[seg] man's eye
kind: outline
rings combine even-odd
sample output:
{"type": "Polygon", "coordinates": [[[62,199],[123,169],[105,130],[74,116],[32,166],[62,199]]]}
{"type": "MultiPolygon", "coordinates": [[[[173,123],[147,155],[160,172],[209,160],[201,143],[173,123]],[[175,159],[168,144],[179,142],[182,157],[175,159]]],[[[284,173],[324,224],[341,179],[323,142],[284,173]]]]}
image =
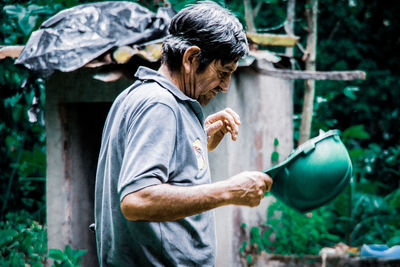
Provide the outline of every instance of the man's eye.
{"type": "Polygon", "coordinates": [[[220,72],[219,75],[221,79],[224,79],[228,77],[229,75],[229,73],[227,72],[220,72]]]}

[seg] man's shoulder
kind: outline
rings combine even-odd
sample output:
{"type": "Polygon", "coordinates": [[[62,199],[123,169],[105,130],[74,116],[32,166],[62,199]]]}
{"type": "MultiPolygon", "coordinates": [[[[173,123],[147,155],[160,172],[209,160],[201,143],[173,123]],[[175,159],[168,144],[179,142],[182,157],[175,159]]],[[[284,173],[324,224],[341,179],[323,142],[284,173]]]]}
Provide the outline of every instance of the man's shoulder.
{"type": "Polygon", "coordinates": [[[144,104],[147,105],[162,104],[166,105],[175,110],[179,104],[177,100],[174,95],[165,88],[160,85],[154,81],[147,81],[138,85],[133,85],[133,87],[127,89],[128,93],[126,100],[130,105],[133,104],[140,105],[144,104]]]}

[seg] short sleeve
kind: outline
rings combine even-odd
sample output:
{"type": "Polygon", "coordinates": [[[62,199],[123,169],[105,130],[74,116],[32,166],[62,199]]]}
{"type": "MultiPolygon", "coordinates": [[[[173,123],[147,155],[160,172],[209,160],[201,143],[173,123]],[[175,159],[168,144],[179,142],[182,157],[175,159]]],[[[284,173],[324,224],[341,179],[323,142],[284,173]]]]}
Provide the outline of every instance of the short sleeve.
{"type": "Polygon", "coordinates": [[[168,105],[161,103],[154,103],[144,108],[139,113],[132,116],[128,121],[125,139],[125,148],[118,183],[118,193],[121,200],[128,194],[152,185],[162,184],[168,181],[169,174],[173,159],[176,139],[176,118],[174,112],[168,105]]]}

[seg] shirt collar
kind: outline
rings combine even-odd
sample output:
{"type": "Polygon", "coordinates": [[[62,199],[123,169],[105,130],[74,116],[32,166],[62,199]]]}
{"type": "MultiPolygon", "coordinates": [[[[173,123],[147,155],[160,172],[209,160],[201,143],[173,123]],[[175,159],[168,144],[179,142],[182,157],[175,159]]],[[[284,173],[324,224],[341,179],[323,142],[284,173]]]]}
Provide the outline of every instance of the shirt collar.
{"type": "Polygon", "coordinates": [[[196,114],[196,115],[203,126],[204,117],[200,103],[196,100],[191,98],[186,95],[178,88],[166,77],[160,73],[152,69],[142,66],[140,66],[134,75],[140,80],[150,80],[156,82],[161,86],[166,89],[177,98],[183,101],[188,101],[196,114]]]}
{"type": "Polygon", "coordinates": [[[161,86],[169,91],[176,97],[181,100],[186,101],[197,101],[187,96],[173,84],[170,80],[160,73],[152,69],[142,66],[140,66],[134,76],[141,80],[151,80],[156,82],[161,86]]]}

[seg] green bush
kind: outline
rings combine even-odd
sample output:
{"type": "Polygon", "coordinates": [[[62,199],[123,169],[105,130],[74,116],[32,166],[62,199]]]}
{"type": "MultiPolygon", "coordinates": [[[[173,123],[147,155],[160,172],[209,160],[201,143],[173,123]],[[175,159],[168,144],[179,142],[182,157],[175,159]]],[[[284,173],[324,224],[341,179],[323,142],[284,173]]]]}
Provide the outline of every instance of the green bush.
{"type": "Polygon", "coordinates": [[[25,210],[17,213],[8,213],[6,216],[6,220],[0,222],[0,266],[26,266],[27,264],[30,266],[42,266],[46,260],[47,248],[46,244],[47,240],[46,232],[46,228],[37,222],[29,218],[29,215],[25,210]]]}
{"type": "Polygon", "coordinates": [[[47,255],[47,236],[46,227],[40,224],[36,221],[32,219],[30,214],[26,211],[21,211],[17,213],[9,213],[5,216],[5,220],[0,222],[0,266],[43,266],[49,258],[54,260],[53,266],[58,267],[75,267],[80,266],[79,263],[86,252],[85,250],[73,250],[68,244],[64,251],[57,249],[49,249],[49,253],[47,255]]]}

